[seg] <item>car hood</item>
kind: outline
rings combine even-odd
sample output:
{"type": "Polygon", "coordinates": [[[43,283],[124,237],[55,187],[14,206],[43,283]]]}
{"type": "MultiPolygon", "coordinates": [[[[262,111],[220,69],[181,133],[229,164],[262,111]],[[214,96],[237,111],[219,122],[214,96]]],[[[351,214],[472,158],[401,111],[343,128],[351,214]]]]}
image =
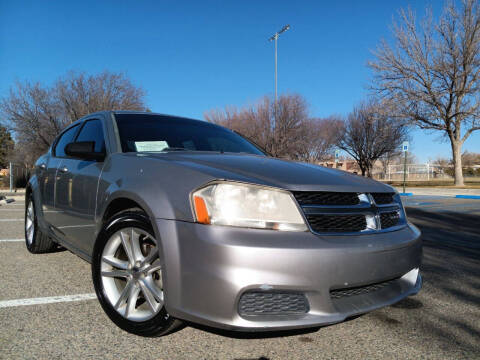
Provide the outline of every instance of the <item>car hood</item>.
{"type": "Polygon", "coordinates": [[[164,161],[173,162],[177,165],[187,167],[191,170],[195,170],[212,176],[212,180],[217,179],[239,181],[282,188],[290,190],[307,191],[330,191],[353,192],[392,192],[392,187],[373,180],[346,172],[306,163],[285,160],[269,157],[245,154],[192,152],[170,152],[155,154],[141,154],[141,156],[164,161]]]}

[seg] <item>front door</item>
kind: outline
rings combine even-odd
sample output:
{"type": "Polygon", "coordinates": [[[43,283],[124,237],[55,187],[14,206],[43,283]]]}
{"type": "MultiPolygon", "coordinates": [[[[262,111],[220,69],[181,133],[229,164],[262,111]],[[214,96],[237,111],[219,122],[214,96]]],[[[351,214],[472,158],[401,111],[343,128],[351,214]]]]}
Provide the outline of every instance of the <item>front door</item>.
{"type": "MultiPolygon", "coordinates": [[[[103,162],[70,158],[65,158],[58,169],[57,173],[55,209],[58,211],[58,217],[56,221],[56,227],[63,235],[66,241],[79,250],[90,256],[91,251],[95,235],[95,220],[96,200],[98,183],[103,166],[103,162]]],[[[75,141],[95,141],[95,152],[105,152],[105,145],[101,120],[87,120],[81,128],[75,141]]]]}
{"type": "Polygon", "coordinates": [[[57,171],[64,160],[66,156],[64,150],[65,146],[69,143],[72,142],[78,132],[79,126],[77,125],[66,130],[60,137],[52,150],[51,155],[40,164],[40,171],[43,175],[39,178],[41,182],[40,186],[42,201],[41,199],[44,218],[48,225],[55,226],[57,215],[55,208],[55,204],[57,171]]]}

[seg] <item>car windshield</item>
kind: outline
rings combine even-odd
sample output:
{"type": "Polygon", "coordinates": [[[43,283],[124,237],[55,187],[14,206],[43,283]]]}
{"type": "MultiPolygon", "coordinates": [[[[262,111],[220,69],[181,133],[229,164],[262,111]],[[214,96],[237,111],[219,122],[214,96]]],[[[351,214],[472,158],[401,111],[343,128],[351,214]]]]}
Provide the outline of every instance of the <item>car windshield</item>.
{"type": "Polygon", "coordinates": [[[262,151],[246,139],[235,133],[229,130],[216,125],[201,121],[160,115],[138,114],[116,114],[115,116],[123,152],[148,152],[171,151],[180,151],[184,150],[193,151],[209,151],[222,152],[245,153],[260,155],[265,155],[262,151]]]}

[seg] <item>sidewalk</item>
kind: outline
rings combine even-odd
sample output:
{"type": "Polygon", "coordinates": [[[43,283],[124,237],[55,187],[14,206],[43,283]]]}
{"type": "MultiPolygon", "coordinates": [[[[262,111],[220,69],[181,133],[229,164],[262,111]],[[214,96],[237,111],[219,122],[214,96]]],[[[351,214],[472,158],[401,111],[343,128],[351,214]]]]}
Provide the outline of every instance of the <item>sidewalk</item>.
{"type": "MultiPolygon", "coordinates": [[[[447,196],[454,197],[458,195],[467,195],[480,196],[480,189],[459,189],[453,188],[431,187],[426,188],[418,187],[406,187],[405,193],[411,193],[414,195],[419,195],[442,196],[447,196]]],[[[400,185],[394,188],[396,188],[399,192],[403,192],[403,189],[400,185]]]]}
{"type": "Polygon", "coordinates": [[[11,192],[10,193],[9,189],[0,189],[0,199],[4,197],[8,199],[13,199],[16,201],[20,201],[24,200],[25,196],[25,189],[17,189],[17,191],[11,192]]]}

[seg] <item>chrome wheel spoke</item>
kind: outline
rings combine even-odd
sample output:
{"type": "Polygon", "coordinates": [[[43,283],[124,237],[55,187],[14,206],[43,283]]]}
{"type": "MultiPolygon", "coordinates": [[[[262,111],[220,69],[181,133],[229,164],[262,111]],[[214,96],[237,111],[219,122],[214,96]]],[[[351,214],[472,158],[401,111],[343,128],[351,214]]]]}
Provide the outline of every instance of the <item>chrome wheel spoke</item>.
{"type": "Polygon", "coordinates": [[[133,265],[135,261],[134,255],[133,254],[133,250],[130,243],[129,239],[127,239],[122,231],[120,231],[120,236],[123,247],[128,258],[130,264],[133,265]]]}
{"type": "Polygon", "coordinates": [[[146,302],[153,313],[156,313],[160,305],[156,302],[156,298],[150,287],[149,287],[145,281],[140,281],[139,283],[146,302]]]}
{"type": "Polygon", "coordinates": [[[152,247],[149,253],[142,262],[142,266],[151,264],[153,261],[159,257],[159,255],[156,247],[152,247]]]}
{"type": "Polygon", "coordinates": [[[132,248],[132,252],[134,260],[135,261],[143,261],[144,257],[141,250],[139,240],[140,242],[140,234],[139,234],[132,228],[131,227],[130,236],[130,240],[132,248]]]}
{"type": "Polygon", "coordinates": [[[140,292],[140,288],[137,286],[131,286],[129,291],[127,303],[125,311],[125,317],[127,318],[134,313],[138,296],[140,292]]]}
{"type": "Polygon", "coordinates": [[[125,270],[113,270],[111,271],[102,271],[101,274],[103,276],[110,277],[123,278],[127,278],[130,276],[130,272],[129,272],[125,270]]]}
{"type": "Polygon", "coordinates": [[[121,260],[113,256],[103,256],[102,259],[104,262],[118,269],[127,270],[128,268],[128,262],[123,260],[121,260]]]}
{"type": "Polygon", "coordinates": [[[153,281],[154,280],[150,277],[143,279],[142,283],[143,283],[148,290],[149,290],[156,300],[157,302],[162,303],[163,303],[163,294],[162,290],[157,287],[153,281]]]}
{"type": "Polygon", "coordinates": [[[145,268],[144,271],[148,274],[152,274],[152,273],[157,271],[161,269],[161,266],[160,261],[158,258],[154,263],[145,268]]]}
{"type": "Polygon", "coordinates": [[[127,299],[131,288],[134,285],[132,280],[129,280],[126,285],[124,289],[122,291],[119,298],[114,306],[117,310],[120,308],[127,299]]]}

